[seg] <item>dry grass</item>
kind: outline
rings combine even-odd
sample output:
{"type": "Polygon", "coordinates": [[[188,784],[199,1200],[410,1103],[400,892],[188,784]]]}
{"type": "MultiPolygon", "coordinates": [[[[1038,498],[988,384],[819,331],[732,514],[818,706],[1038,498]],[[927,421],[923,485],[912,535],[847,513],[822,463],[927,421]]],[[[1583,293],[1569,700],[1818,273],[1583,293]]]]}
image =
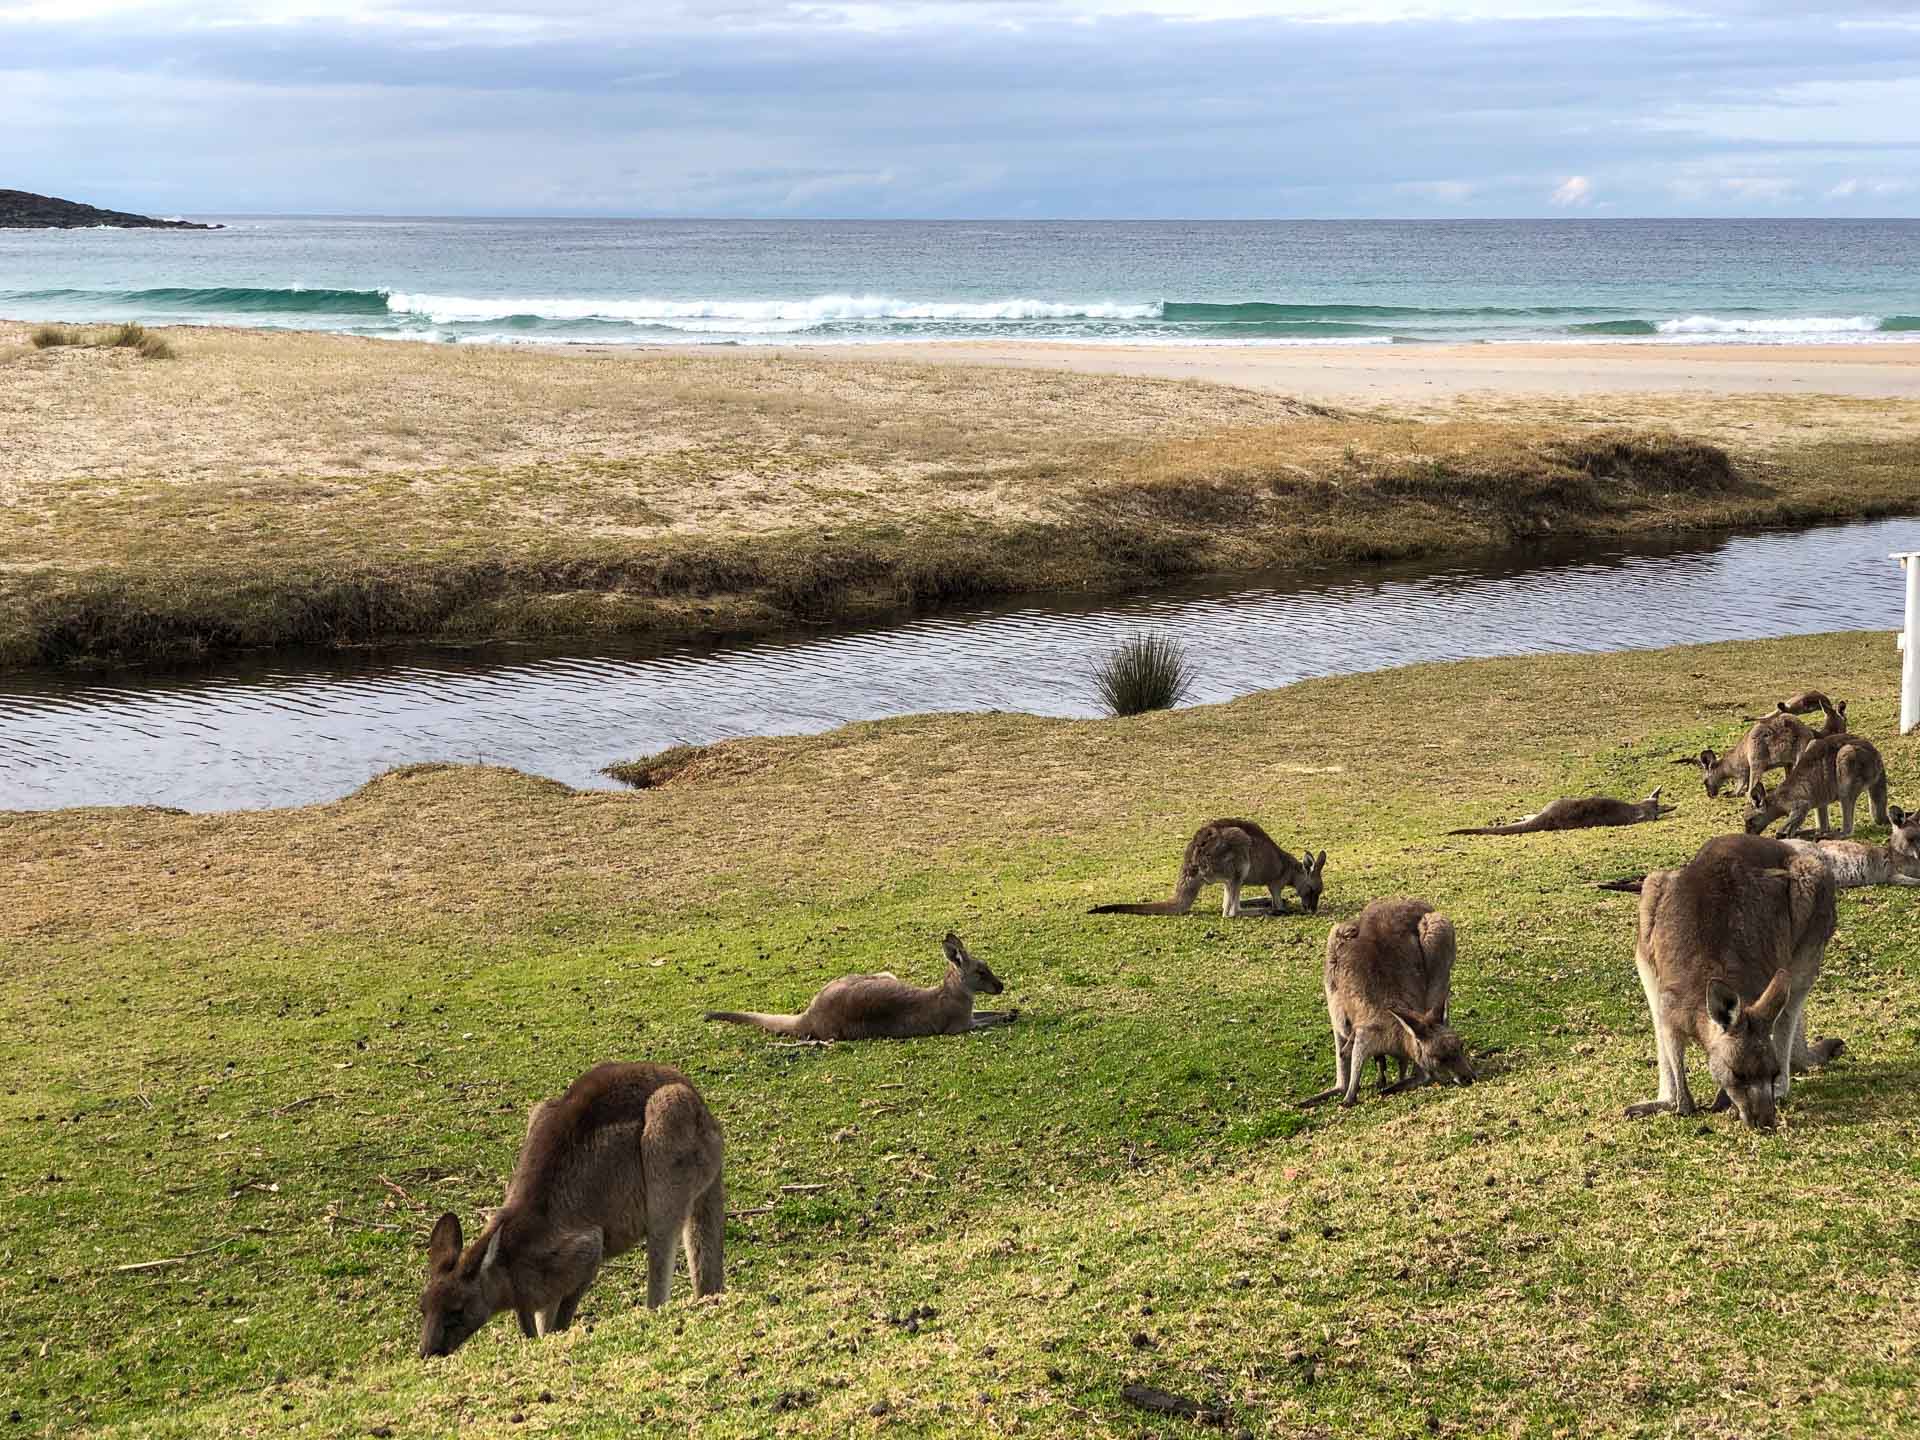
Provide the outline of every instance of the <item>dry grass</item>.
{"type": "Polygon", "coordinates": [[[1836,404],[1836,425],[1729,453],[1661,427],[1659,410],[1642,408],[1632,432],[1587,423],[1336,415],[1272,395],[1190,382],[907,362],[545,353],[249,332],[197,331],[172,365],[147,367],[129,349],[5,346],[25,329],[0,327],[0,498],[11,522],[0,538],[0,666],[162,657],[283,643],[358,643],[405,636],[555,635],[642,629],[754,630],[1028,588],[1130,585],[1177,573],[1414,557],[1551,534],[1617,533],[1881,513],[1920,504],[1908,480],[1920,430],[1877,445],[1850,438],[1861,411],[1836,404]]]}
{"type": "Polygon", "coordinates": [[[323,807],[213,817],[111,809],[0,817],[0,1064],[5,1066],[0,1327],[24,1434],[624,1435],[1173,1434],[1120,1401],[1128,1379],[1226,1405],[1255,1435],[1881,1436],[1920,1392],[1920,1099],[1920,966],[1912,891],[1850,891],[1810,1015],[1851,1052],[1796,1086],[1778,1135],[1754,1136],[1723,1117],[1625,1122],[1620,1107],[1651,1093],[1651,1037],[1630,957],[1635,902],[1588,883],[1680,859],[1739,813],[1692,790],[1661,824],[1505,840],[1444,837],[1448,827],[1566,793],[1644,794],[1680,755],[1739,733],[1739,715],[1802,683],[1840,694],[1886,755],[1896,801],[1920,791],[1920,747],[1891,735],[1897,659],[1887,635],[1841,635],[1662,652],[1492,661],[1318,681],[1221,705],[1099,723],[1004,715],[919,717],[713,748],[662,789],[592,795],[498,769],[415,766],[323,807]],[[609,1056],[674,1062],[694,1075],[728,1132],[729,1296],[648,1315],[634,1257],[610,1265],[567,1336],[529,1344],[501,1318],[449,1363],[416,1361],[413,1306],[431,1214],[497,1204],[530,1101],[609,1056]],[[1461,928],[1454,1011],[1483,1083],[1331,1112],[1294,1109],[1331,1071],[1318,975],[1327,930],[1379,893],[1437,899],[1461,928]],[[792,1050],[698,1019],[713,1005],[788,1008],[848,969],[931,976],[949,925],[1009,981],[1020,1024],[966,1039],[792,1050]],[[1088,918],[1087,904],[1162,891],[1199,819],[1251,812],[1287,843],[1331,850],[1321,914],[1277,920],[1088,918]]]}

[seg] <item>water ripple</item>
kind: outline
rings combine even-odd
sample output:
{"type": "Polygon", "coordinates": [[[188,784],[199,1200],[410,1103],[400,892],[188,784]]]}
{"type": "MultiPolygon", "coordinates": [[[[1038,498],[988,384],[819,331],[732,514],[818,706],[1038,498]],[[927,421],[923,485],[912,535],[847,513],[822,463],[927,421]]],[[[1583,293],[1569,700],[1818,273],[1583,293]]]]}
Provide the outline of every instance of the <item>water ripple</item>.
{"type": "Polygon", "coordinates": [[[1185,640],[1200,671],[1194,699],[1211,702],[1309,677],[1417,662],[1527,652],[1577,652],[1900,624],[1902,588],[1889,551],[1920,548],[1920,524],[1893,521],[1741,536],[1688,546],[1585,548],[1421,569],[1367,570],[1287,584],[1199,583],[1098,602],[1031,598],[864,631],[817,631],[736,645],[635,643],[582,654],[529,646],[443,647],[249,658],[193,670],[120,673],[111,677],[0,676],[0,809],[145,802],[208,809],[298,804],[339,795],[389,767],[419,760],[486,760],[584,785],[605,784],[598,767],[676,743],[828,728],[850,720],[929,711],[1020,710],[1053,715],[1094,714],[1088,659],[1141,628],[1159,629],[1185,640]]]}

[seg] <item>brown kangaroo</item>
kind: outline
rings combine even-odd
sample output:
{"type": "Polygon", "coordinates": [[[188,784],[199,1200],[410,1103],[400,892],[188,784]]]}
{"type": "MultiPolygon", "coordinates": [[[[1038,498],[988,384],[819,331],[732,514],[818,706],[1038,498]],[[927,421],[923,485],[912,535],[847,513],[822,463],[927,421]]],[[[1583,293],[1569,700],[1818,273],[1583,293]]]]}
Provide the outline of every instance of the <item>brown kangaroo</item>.
{"type": "Polygon", "coordinates": [[[957,935],[949,932],[942,943],[949,965],[942,985],[926,988],[911,986],[889,972],[841,977],[824,987],[800,1014],[716,1011],[707,1012],[705,1019],[753,1025],[779,1035],[814,1041],[904,1038],[954,1034],[1013,1023],[1020,1012],[975,1012],[972,999],[976,993],[999,994],[1006,988],[988,966],[971,956],[957,935]]]}
{"type": "Polygon", "coordinates": [[[1201,889],[1209,883],[1224,883],[1223,916],[1231,919],[1241,914],[1240,891],[1247,886],[1263,886],[1269,891],[1271,914],[1287,913],[1288,907],[1280,893],[1283,888],[1294,888],[1306,913],[1315,913],[1324,888],[1325,850],[1315,857],[1310,850],[1302,861],[1280,847],[1260,825],[1246,819],[1224,818],[1202,825],[1185,850],[1173,897],[1169,901],[1134,904],[1108,904],[1091,907],[1089,914],[1184,915],[1190,911],[1201,889]]]}
{"type": "Polygon", "coordinates": [[[430,1234],[428,1283],[422,1298],[421,1358],[451,1354],[495,1314],[511,1308],[528,1338],[567,1328],[602,1262],[646,1242],[648,1307],[662,1306],[669,1296],[678,1246],[684,1240],[695,1298],[723,1290],[724,1199],[722,1132],[688,1077],[670,1067],[641,1063],[604,1063],[582,1074],[560,1098],[537,1103],[503,1204],[470,1246],[464,1246],[459,1217],[443,1213],[430,1234]]]}
{"type": "Polygon", "coordinates": [[[1356,919],[1337,926],[1329,933],[1323,982],[1335,1049],[1335,1086],[1301,1102],[1311,1106],[1339,1096],[1348,1107],[1357,1101],[1363,1070],[1370,1059],[1378,1062],[1381,1096],[1409,1088],[1407,1072],[1409,1061],[1418,1073],[1412,1084],[1436,1083],[1445,1075],[1464,1086],[1475,1079],[1460,1039],[1446,1019],[1456,947],[1453,924],[1424,900],[1399,898],[1373,900],[1356,919]],[[1397,1082],[1386,1084],[1386,1061],[1391,1056],[1399,1062],[1397,1082]]]}
{"type": "Polygon", "coordinates": [[[1458,829],[1446,832],[1451,835],[1511,835],[1536,832],[1619,826],[1654,821],[1672,812],[1678,807],[1659,804],[1661,788],[1656,788],[1644,802],[1628,802],[1608,797],[1565,798],[1554,801],[1537,813],[1507,825],[1458,829]]]}
{"type": "Polygon", "coordinates": [[[1632,1118],[1670,1110],[1685,1117],[1696,1111],[1686,1078],[1685,1053],[1690,1039],[1702,1045],[1719,1092],[1712,1109],[1734,1108],[1752,1128],[1767,1129],[1776,1123],[1777,1103],[1789,1094],[1792,1071],[1823,1063],[1845,1048],[1837,1038],[1808,1045],[1804,1010],[1836,923],[1834,876],[1822,860],[1767,836],[1729,835],[1709,840],[1684,868],[1650,873],[1642,887],[1636,960],[1653,1021],[1660,1077],[1658,1098],[1626,1108],[1632,1118]]]}
{"type": "Polygon", "coordinates": [[[1742,793],[1749,791],[1771,770],[1790,768],[1804,750],[1816,737],[1812,730],[1784,710],[1760,719],[1737,745],[1723,755],[1716,755],[1712,748],[1703,749],[1697,757],[1709,799],[1716,797],[1727,783],[1736,781],[1742,793]]]}
{"type": "Polygon", "coordinates": [[[1889,824],[1888,791],[1884,764],[1878,750],[1862,736],[1842,733],[1818,738],[1804,750],[1784,780],[1770,793],[1758,782],[1751,789],[1745,824],[1748,834],[1759,834],[1782,815],[1789,818],[1780,833],[1783,839],[1794,836],[1810,810],[1817,810],[1819,836],[1831,836],[1828,807],[1837,800],[1843,812],[1842,839],[1853,834],[1855,804],[1863,792],[1869,796],[1873,817],[1877,824],[1889,824]]]}

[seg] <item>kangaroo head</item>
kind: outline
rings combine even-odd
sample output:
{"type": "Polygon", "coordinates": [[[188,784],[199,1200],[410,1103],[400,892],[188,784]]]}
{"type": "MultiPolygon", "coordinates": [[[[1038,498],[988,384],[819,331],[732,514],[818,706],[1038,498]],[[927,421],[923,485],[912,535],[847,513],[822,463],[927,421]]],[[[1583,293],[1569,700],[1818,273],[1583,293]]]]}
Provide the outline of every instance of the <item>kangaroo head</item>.
{"type": "Polygon", "coordinates": [[[420,1300],[422,1319],[420,1358],[451,1355],[499,1310],[496,1264],[501,1232],[496,1227],[492,1241],[483,1253],[464,1257],[462,1229],[458,1217],[451,1213],[441,1215],[430,1234],[428,1282],[420,1300]]]}
{"type": "Polygon", "coordinates": [[[1327,852],[1323,849],[1317,857],[1310,851],[1303,857],[1293,885],[1304,909],[1309,913],[1316,913],[1324,887],[1323,873],[1327,859],[1327,852]]]}
{"type": "Polygon", "coordinates": [[[1894,853],[1910,860],[1920,860],[1920,814],[1907,812],[1897,806],[1889,806],[1889,818],[1891,829],[1888,845],[1894,853]]]}
{"type": "Polygon", "coordinates": [[[1643,813],[1648,820],[1656,820],[1662,816],[1675,811],[1677,806],[1660,804],[1660,797],[1664,787],[1656,787],[1642,804],[1643,813]]]}
{"type": "Polygon", "coordinates": [[[1770,798],[1764,784],[1756,781],[1749,793],[1745,825],[1746,832],[1750,834],[1762,834],[1770,824],[1788,813],[1787,808],[1776,799],[1770,798]]]}
{"type": "Polygon", "coordinates": [[[1772,1129],[1777,1119],[1775,1087],[1779,1066],[1773,1029],[1790,995],[1790,972],[1778,969],[1763,992],[1751,1002],[1744,1002],[1730,986],[1717,979],[1709,983],[1707,1002],[1709,1023],[1706,1047],[1710,1072],[1743,1121],[1754,1129],[1772,1129]]]}
{"type": "Polygon", "coordinates": [[[1392,1012],[1402,1029],[1408,1044],[1409,1059],[1436,1082],[1449,1075],[1457,1085],[1471,1085],[1477,1077],[1467,1059],[1464,1043],[1448,1023],[1444,1006],[1422,1013],[1396,1010],[1392,1012]]]}
{"type": "Polygon", "coordinates": [[[1846,714],[1848,702],[1841,700],[1834,703],[1832,707],[1826,711],[1826,722],[1823,733],[1828,734],[1846,733],[1848,728],[1846,714]]]}
{"type": "Polygon", "coordinates": [[[1001,994],[1005,988],[1003,982],[982,962],[973,957],[956,934],[948,932],[943,941],[943,949],[953,971],[957,973],[964,988],[970,993],[1001,994]]]}
{"type": "Polygon", "coordinates": [[[1716,798],[1725,781],[1725,777],[1715,774],[1720,759],[1712,748],[1703,748],[1698,757],[1698,762],[1703,773],[1705,792],[1708,798],[1716,798]]]}

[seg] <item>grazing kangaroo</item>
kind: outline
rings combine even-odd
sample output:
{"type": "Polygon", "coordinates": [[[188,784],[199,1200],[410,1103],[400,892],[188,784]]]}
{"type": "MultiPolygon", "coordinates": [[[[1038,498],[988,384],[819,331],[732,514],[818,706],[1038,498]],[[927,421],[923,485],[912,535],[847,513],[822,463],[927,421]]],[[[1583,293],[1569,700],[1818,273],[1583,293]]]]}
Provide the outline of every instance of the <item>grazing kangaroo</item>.
{"type": "Polygon", "coordinates": [[[1702,1045],[1719,1092],[1712,1109],[1734,1108],[1749,1127],[1766,1130],[1776,1123],[1777,1103],[1789,1094],[1792,1071],[1824,1063],[1845,1048],[1837,1038],[1808,1045],[1804,1008],[1836,925],[1834,876],[1823,860],[1767,836],[1729,835],[1709,840],[1685,867],[1648,874],[1641,896],[1636,959],[1653,1023],[1660,1076],[1658,1098],[1626,1108],[1632,1118],[1670,1110],[1685,1117],[1696,1111],[1686,1078],[1685,1055],[1689,1040],[1702,1045]]]}
{"type": "MultiPolygon", "coordinates": [[[[1885,885],[1920,887],[1920,816],[1889,806],[1891,833],[1888,842],[1877,846],[1849,839],[1832,838],[1821,840],[1788,839],[1783,841],[1798,853],[1809,854],[1821,859],[1832,873],[1837,890],[1885,885]]],[[[1633,876],[1596,883],[1596,888],[1629,893],[1643,892],[1645,876],[1633,876]]]]}
{"type": "Polygon", "coordinates": [[[1822,692],[1812,689],[1806,689],[1776,703],[1776,713],[1785,713],[1797,715],[1821,712],[1827,716],[1830,724],[1836,714],[1844,716],[1846,702],[1834,702],[1822,692]]]}
{"type": "Polygon", "coordinates": [[[1737,745],[1718,757],[1711,748],[1703,749],[1696,759],[1703,773],[1706,795],[1714,799],[1728,782],[1737,782],[1742,793],[1749,792],[1770,770],[1790,768],[1817,735],[1786,711],[1778,711],[1760,719],[1737,745]]]}
{"type": "Polygon", "coordinates": [[[1407,1072],[1409,1061],[1418,1072],[1413,1084],[1436,1083],[1445,1075],[1464,1086],[1475,1080],[1460,1038],[1446,1019],[1456,945],[1453,924],[1424,900],[1400,898],[1373,900],[1356,919],[1336,926],[1328,936],[1323,984],[1333,1033],[1336,1073],[1335,1086],[1300,1103],[1311,1106],[1339,1096],[1344,1106],[1356,1103],[1364,1069],[1370,1058],[1379,1065],[1379,1094],[1387,1095],[1409,1087],[1407,1072]],[[1398,1059],[1400,1072],[1394,1085],[1386,1084],[1387,1057],[1398,1059]]]}
{"type": "Polygon", "coordinates": [[[1246,819],[1224,818],[1207,823],[1196,832],[1185,851],[1173,896],[1169,901],[1134,904],[1109,904],[1092,907],[1090,914],[1123,913],[1127,914],[1184,915],[1190,911],[1202,887],[1218,881],[1225,885],[1222,916],[1233,919],[1241,914],[1240,892],[1244,886],[1264,886],[1269,892],[1272,914],[1286,913],[1288,908],[1280,893],[1283,888],[1294,888],[1306,913],[1315,913],[1324,888],[1325,850],[1315,857],[1310,850],[1302,861],[1280,847],[1259,825],[1246,819]]]}
{"type": "Polygon", "coordinates": [[[1507,825],[1458,829],[1446,832],[1451,835],[1511,835],[1536,832],[1619,826],[1654,821],[1678,808],[1658,802],[1663,787],[1658,787],[1643,802],[1628,802],[1608,797],[1565,798],[1554,801],[1537,813],[1507,825]]]}
{"type": "Polygon", "coordinates": [[[943,984],[925,989],[909,985],[890,973],[845,976],[832,982],[817,993],[804,1012],[797,1014],[717,1011],[707,1012],[705,1019],[754,1025],[775,1034],[819,1042],[876,1038],[908,1038],[961,1033],[1015,1022],[1019,1012],[975,1012],[972,999],[976,993],[1001,994],[1005,987],[991,969],[970,954],[957,935],[949,932],[942,943],[949,964],[943,984]]]}
{"type": "Polygon", "coordinates": [[[670,1067],[640,1063],[604,1063],[582,1074],[561,1097],[537,1103],[502,1207],[468,1247],[456,1214],[442,1214],[430,1235],[428,1284],[422,1297],[421,1358],[451,1354],[495,1314],[511,1308],[528,1338],[567,1328],[602,1262],[645,1242],[647,1253],[647,1304],[658,1308],[669,1297],[677,1249],[684,1239],[695,1298],[722,1291],[725,1203],[722,1176],[723,1139],[713,1115],[686,1076],[670,1067]]]}
{"type": "Polygon", "coordinates": [[[1819,836],[1831,836],[1828,807],[1837,800],[1843,812],[1842,839],[1853,834],[1855,805],[1862,792],[1868,794],[1875,823],[1890,823],[1887,782],[1883,760],[1872,743],[1857,735],[1842,733],[1817,739],[1804,750],[1787,776],[1771,793],[1757,782],[1750,792],[1745,824],[1748,834],[1759,834],[1782,815],[1788,817],[1780,837],[1794,837],[1809,811],[1817,810],[1819,836]]]}

